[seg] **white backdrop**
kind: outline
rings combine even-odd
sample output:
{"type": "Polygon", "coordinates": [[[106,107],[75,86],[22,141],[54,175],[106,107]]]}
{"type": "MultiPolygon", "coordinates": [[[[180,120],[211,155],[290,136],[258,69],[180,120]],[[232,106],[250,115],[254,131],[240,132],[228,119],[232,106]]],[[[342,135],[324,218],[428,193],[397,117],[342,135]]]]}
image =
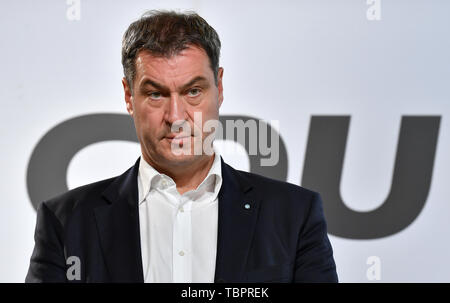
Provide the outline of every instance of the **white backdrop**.
{"type": "MultiPolygon", "coordinates": [[[[36,215],[27,192],[26,181],[27,166],[33,149],[45,133],[59,123],[77,116],[95,113],[126,113],[121,82],[122,68],[120,61],[121,38],[128,25],[148,9],[194,9],[218,31],[223,46],[220,65],[224,67],[224,100],[221,115],[250,115],[265,120],[280,120],[279,130],[286,145],[289,160],[288,182],[300,185],[311,115],[351,115],[351,120],[340,190],[346,205],[356,211],[371,211],[382,204],[390,190],[401,117],[405,115],[441,115],[441,121],[431,186],[425,206],[415,221],[399,233],[375,240],[351,240],[330,235],[341,282],[450,282],[450,243],[448,239],[450,206],[450,159],[450,132],[447,117],[450,112],[450,22],[448,1],[400,0],[219,1],[193,1],[19,0],[0,1],[0,26],[2,70],[0,77],[1,126],[0,133],[2,141],[0,164],[2,170],[0,212],[0,282],[22,282],[26,274],[32,250],[36,215]],[[374,267],[366,262],[372,256],[377,256],[379,276],[367,274],[374,267]],[[375,13],[368,17],[368,10],[375,13]]],[[[111,141],[88,146],[75,156],[69,166],[67,181],[70,188],[97,180],[120,174],[134,163],[140,152],[137,143],[111,141]]],[[[248,162],[243,151],[240,156],[224,158],[237,168],[248,170],[248,162]]]]}

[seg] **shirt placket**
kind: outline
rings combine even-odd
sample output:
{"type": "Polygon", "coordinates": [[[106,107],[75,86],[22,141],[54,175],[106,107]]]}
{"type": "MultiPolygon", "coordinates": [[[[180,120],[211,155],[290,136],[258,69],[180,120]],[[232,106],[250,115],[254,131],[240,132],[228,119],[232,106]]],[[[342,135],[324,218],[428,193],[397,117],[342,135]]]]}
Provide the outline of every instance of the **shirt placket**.
{"type": "Polygon", "coordinates": [[[173,230],[173,250],[172,254],[173,258],[173,282],[178,283],[190,283],[192,278],[192,236],[191,213],[192,202],[185,197],[178,195],[177,199],[178,201],[173,230]]]}

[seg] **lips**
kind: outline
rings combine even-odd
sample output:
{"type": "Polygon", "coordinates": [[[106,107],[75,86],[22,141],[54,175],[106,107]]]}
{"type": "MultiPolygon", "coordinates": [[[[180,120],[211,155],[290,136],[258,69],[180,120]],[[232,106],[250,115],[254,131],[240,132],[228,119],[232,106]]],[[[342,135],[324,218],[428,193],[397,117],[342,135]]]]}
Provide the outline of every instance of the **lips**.
{"type": "Polygon", "coordinates": [[[165,138],[170,139],[181,139],[191,137],[191,135],[187,134],[168,134],[170,135],[166,135],[165,138]]]}
{"type": "Polygon", "coordinates": [[[180,134],[174,135],[175,134],[170,134],[166,136],[165,135],[165,139],[167,139],[170,144],[174,143],[178,144],[176,143],[182,144],[188,140],[190,140],[191,136],[191,135],[180,134]]]}

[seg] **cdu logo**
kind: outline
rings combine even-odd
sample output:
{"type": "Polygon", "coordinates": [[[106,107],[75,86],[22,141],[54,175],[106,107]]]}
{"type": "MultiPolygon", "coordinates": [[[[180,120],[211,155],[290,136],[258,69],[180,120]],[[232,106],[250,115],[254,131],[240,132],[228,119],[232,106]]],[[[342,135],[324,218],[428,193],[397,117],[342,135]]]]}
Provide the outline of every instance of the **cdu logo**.
{"type": "MultiPolygon", "coordinates": [[[[328,226],[328,232],[335,236],[352,239],[373,239],[385,237],[400,232],[415,220],[425,205],[430,188],[441,116],[402,116],[391,186],[387,199],[376,209],[368,212],[358,212],[347,207],[341,197],[340,190],[341,177],[350,121],[350,116],[312,116],[311,120],[301,185],[307,188],[317,191],[322,195],[324,210],[328,226]]],[[[42,137],[32,152],[27,169],[27,187],[29,196],[34,209],[43,200],[68,190],[66,179],[69,163],[78,151],[91,144],[104,141],[115,140],[138,142],[133,122],[128,114],[91,114],[73,118],[56,125],[42,137]]],[[[275,137],[279,140],[277,147],[277,164],[270,166],[260,165],[267,154],[252,152],[251,143],[235,141],[234,129],[227,129],[216,137],[220,141],[230,138],[244,147],[248,154],[251,172],[283,181],[287,180],[288,157],[285,145],[281,136],[274,128],[254,117],[234,115],[226,115],[219,118],[220,122],[225,125],[227,121],[240,122],[235,125],[255,125],[258,139],[266,135],[268,141],[275,137]]]]}

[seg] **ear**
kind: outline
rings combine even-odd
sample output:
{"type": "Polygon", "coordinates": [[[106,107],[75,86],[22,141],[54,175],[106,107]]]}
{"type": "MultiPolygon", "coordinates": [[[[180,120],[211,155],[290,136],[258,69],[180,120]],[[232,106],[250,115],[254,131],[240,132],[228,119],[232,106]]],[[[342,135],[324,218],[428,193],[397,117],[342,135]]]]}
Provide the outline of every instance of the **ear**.
{"type": "Polygon", "coordinates": [[[224,98],[223,95],[223,82],[222,84],[223,72],[224,70],[221,66],[218,71],[217,82],[218,80],[218,100],[219,102],[218,107],[220,107],[222,103],[224,98]]]}
{"type": "Polygon", "coordinates": [[[129,113],[132,117],[134,112],[133,105],[133,95],[127,81],[125,77],[123,77],[122,80],[122,82],[124,90],[124,96],[128,113],[129,113]]]}

